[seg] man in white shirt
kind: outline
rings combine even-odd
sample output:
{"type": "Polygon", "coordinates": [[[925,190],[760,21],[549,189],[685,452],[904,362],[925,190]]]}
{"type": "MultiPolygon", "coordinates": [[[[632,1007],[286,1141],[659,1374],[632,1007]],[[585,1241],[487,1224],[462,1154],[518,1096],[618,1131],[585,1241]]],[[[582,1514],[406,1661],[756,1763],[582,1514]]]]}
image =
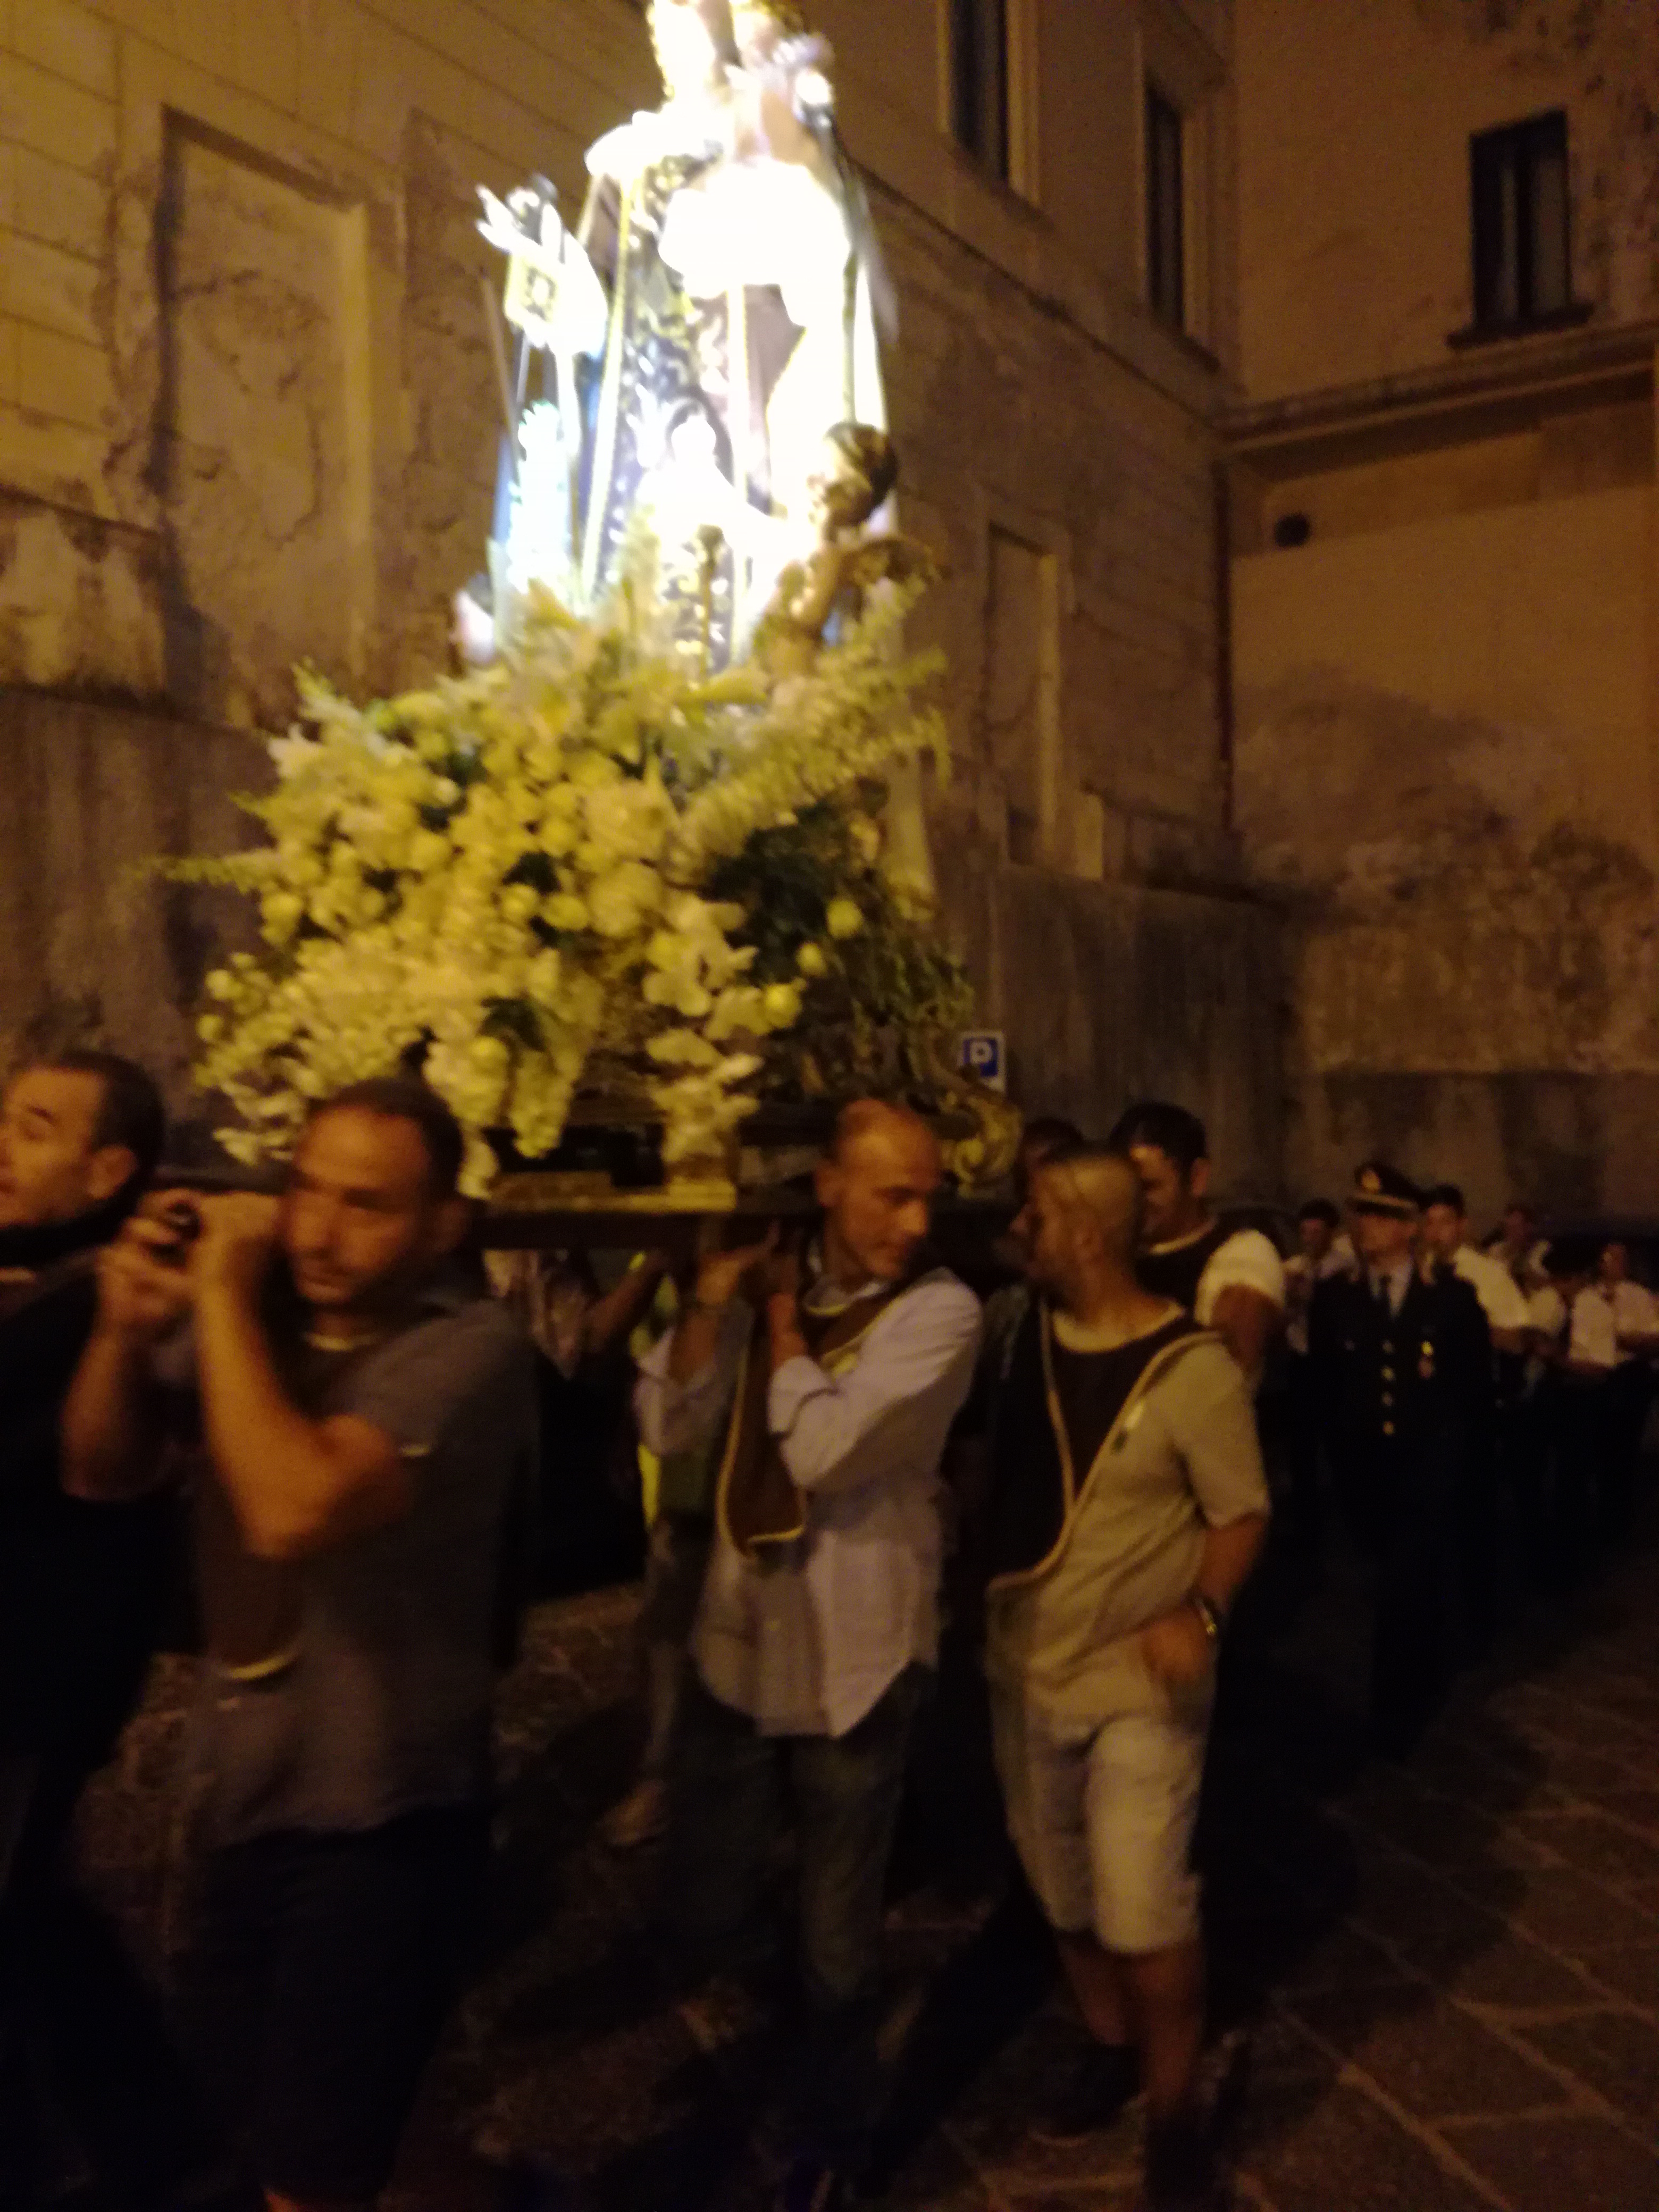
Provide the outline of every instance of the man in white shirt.
{"type": "Polygon", "coordinates": [[[1500,1225],[1486,1238],[1483,1249],[1508,1270],[1523,1294],[1529,1296],[1547,1285],[1548,1243],[1538,1237],[1536,1218],[1529,1206],[1517,1201],[1506,1207],[1500,1225]]]}
{"type": "Polygon", "coordinates": [[[1149,1294],[1170,1298],[1221,1337],[1254,1389],[1259,1383],[1269,1346],[1282,1322],[1286,1300],[1283,1262],[1270,1240],[1258,1231],[1232,1229],[1214,1216],[1208,1201],[1211,1167],[1206,1130],[1197,1116],[1169,1101],[1142,1101],[1126,1109],[1111,1133],[1108,1145],[1132,1159],[1142,1183],[1145,1210],[1144,1243],[1137,1272],[1149,1294]]]}
{"type": "Polygon", "coordinates": [[[1308,1350],[1307,1315],[1316,1285],[1338,1274],[1354,1272],[1358,1264],[1352,1241],[1341,1229],[1339,1210],[1329,1200],[1317,1198],[1303,1204],[1297,1216],[1297,1249],[1282,1265],[1285,1288],[1285,1335],[1287,1348],[1294,1356],[1305,1357],[1308,1350]]]}
{"type": "Polygon", "coordinates": [[[691,1644],[696,1674],[684,1705],[671,1784],[670,1893],[681,1936],[699,1964],[722,1960],[763,1893],[775,1820],[786,1790],[797,1812],[800,1948],[810,2024],[793,2125],[799,2153],[778,2202],[782,2212],[828,2212],[849,2202],[879,2103],[875,2033],[884,1887],[911,1723],[937,1659],[941,1535],[938,1469],[948,1431],[969,1389],[981,1330],[978,1303],[962,1283],[921,1256],[942,1166],[932,1132],[907,1110],[866,1100],[847,1108],[816,1180],[823,1225],[803,1285],[773,1232],[763,1244],[706,1256],[674,1330],[642,1361],[636,1403],[643,1443],[659,1455],[692,1449],[725,1429],[714,1550],[691,1644]]]}
{"type": "Polygon", "coordinates": [[[1628,1245],[1615,1238],[1602,1247],[1595,1289],[1613,1314],[1617,1341],[1621,1360],[1645,1359],[1659,1351],[1659,1304],[1651,1291],[1632,1278],[1628,1245]]]}
{"type": "Polygon", "coordinates": [[[1525,1350],[1528,1318],[1528,1302],[1507,1266],[1491,1253],[1480,1251],[1469,1242],[1467,1208],[1463,1192],[1455,1184],[1443,1183],[1431,1189],[1425,1198],[1421,1228],[1421,1243],[1425,1252],[1446,1264],[1474,1289],[1486,1315],[1496,1352],[1516,1355],[1525,1350]]]}
{"type": "Polygon", "coordinates": [[[1562,1238],[1550,1249],[1549,1279],[1528,1302],[1528,1329],[1535,1354],[1547,1368],[1589,1383],[1610,1376],[1619,1364],[1620,1351],[1617,1325],[1613,1308],[1595,1285],[1595,1256],[1579,1238],[1562,1238]]]}
{"type": "Polygon", "coordinates": [[[1531,1404],[1532,1449],[1522,1492],[1522,1533],[1534,1577],[1548,1590],[1565,1589],[1587,1569],[1605,1504],[1603,1487],[1611,1445],[1618,1337],[1613,1309],[1594,1287],[1601,1255],[1592,1238],[1564,1236],[1551,1243],[1545,1260],[1549,1280],[1529,1301],[1529,1334],[1539,1370],[1531,1404]]]}

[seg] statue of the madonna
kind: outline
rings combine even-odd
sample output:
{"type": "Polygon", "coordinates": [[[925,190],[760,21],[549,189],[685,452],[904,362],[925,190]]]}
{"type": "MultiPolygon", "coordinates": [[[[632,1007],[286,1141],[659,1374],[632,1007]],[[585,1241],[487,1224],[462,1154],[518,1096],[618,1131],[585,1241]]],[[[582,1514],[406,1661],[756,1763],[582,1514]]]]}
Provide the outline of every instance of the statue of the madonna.
{"type": "MultiPolygon", "coordinates": [[[[544,283],[530,337],[555,362],[557,405],[529,410],[520,435],[506,573],[520,587],[533,575],[592,605],[612,582],[629,520],[647,522],[661,545],[663,595],[684,609],[678,625],[718,668],[743,647],[784,566],[812,548],[810,486],[829,426],[842,422],[885,426],[874,306],[885,292],[861,192],[835,137],[826,49],[785,0],[651,0],[648,20],[666,98],[602,137],[589,151],[590,191],[574,236],[547,208],[538,218],[544,283]]],[[[492,204],[485,234],[514,251],[512,222],[529,239],[520,194],[492,204]]]]}

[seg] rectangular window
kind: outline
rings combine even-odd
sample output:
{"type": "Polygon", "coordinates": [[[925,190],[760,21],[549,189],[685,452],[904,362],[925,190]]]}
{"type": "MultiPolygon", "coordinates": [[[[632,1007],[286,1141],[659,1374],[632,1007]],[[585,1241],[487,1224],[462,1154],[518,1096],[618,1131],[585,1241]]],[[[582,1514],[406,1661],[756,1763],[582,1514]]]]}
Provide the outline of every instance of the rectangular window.
{"type": "Polygon", "coordinates": [[[1569,189],[1566,115],[1559,111],[1476,135],[1471,140],[1474,328],[1483,331],[1511,331],[1565,317],[1572,311],[1569,231],[1569,189]]]}
{"type": "Polygon", "coordinates": [[[1153,316],[1178,331],[1186,327],[1183,146],[1183,120],[1180,110],[1150,81],[1146,88],[1146,248],[1147,300],[1153,316]]]}
{"type": "Polygon", "coordinates": [[[963,149],[999,180],[1008,182],[1011,173],[1007,0],[951,0],[951,121],[953,134],[963,149]]]}

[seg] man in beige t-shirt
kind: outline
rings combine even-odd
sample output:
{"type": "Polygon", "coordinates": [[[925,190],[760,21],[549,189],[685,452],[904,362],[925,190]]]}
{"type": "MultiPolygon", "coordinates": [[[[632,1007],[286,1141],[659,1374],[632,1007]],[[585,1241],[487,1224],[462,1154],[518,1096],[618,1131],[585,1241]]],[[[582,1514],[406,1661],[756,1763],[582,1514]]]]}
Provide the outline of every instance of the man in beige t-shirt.
{"type": "Polygon", "coordinates": [[[1203,1770],[1217,1648],[1228,1611],[1255,1562],[1269,1507],[1246,1381],[1219,1338],[1139,1285],[1134,1270],[1143,1199],[1134,1168],[1119,1154],[1084,1146],[1056,1155],[1036,1172],[1025,1219],[1034,1281],[1043,1293],[1010,1349],[994,1392],[987,1647],[997,1762],[1014,1843],[1055,1937],[1092,2041],[1077,2077],[1036,2131],[1053,2140],[1074,2140],[1108,2124],[1134,2087],[1137,2057],[1149,2110],[1147,2201],[1153,2212],[1197,2212],[1216,2202],[1194,2088],[1203,2028],[1203,1963],[1189,1849],[1203,1770]]]}

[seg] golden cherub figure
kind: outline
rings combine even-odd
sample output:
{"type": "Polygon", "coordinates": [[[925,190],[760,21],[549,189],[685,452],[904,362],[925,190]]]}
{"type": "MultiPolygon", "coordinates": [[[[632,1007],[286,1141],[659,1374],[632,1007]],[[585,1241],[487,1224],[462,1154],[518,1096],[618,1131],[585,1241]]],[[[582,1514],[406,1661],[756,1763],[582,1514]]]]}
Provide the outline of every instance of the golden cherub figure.
{"type": "Polygon", "coordinates": [[[803,673],[812,665],[832,619],[856,620],[869,592],[881,581],[903,582],[938,572],[928,549],[897,533],[862,536],[864,526],[891,495],[897,482],[897,459],[891,441],[884,433],[866,424],[842,422],[826,432],[819,469],[807,480],[808,517],[817,534],[818,544],[805,562],[787,568],[756,635],[754,653],[775,678],[803,673]]]}

